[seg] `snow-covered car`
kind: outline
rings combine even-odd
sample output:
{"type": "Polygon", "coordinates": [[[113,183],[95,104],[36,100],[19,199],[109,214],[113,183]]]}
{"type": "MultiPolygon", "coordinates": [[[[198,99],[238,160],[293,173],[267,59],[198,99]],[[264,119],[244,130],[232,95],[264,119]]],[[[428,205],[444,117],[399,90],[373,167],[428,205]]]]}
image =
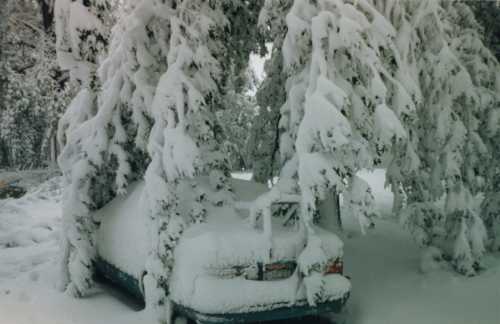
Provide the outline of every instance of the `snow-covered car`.
{"type": "MultiPolygon", "coordinates": [[[[323,280],[323,295],[320,302],[312,306],[308,303],[307,292],[296,261],[305,246],[305,235],[295,226],[290,224],[291,215],[297,211],[297,205],[286,203],[274,205],[274,213],[283,215],[272,217],[272,240],[265,239],[263,233],[249,224],[248,219],[249,209],[255,199],[267,190],[265,186],[249,181],[232,179],[233,192],[236,198],[237,213],[229,209],[209,214],[205,223],[191,225],[184,233],[174,252],[175,262],[169,285],[170,293],[176,312],[200,323],[247,322],[280,319],[339,312],[349,297],[350,281],[343,276],[342,243],[333,233],[319,227],[316,230],[322,241],[324,251],[329,261],[323,280]]],[[[145,266],[151,244],[148,234],[147,218],[142,207],[144,183],[136,183],[126,196],[116,198],[99,211],[97,215],[102,221],[98,237],[98,260],[96,267],[98,274],[114,282],[140,298],[144,298],[144,280],[146,273],[145,266]]]]}

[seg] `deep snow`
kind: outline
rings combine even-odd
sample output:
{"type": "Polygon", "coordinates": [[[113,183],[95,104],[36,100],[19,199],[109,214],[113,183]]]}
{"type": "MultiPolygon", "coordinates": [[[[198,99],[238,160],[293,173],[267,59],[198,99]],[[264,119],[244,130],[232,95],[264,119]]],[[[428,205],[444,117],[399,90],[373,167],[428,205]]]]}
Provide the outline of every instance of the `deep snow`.
{"type": "MultiPolygon", "coordinates": [[[[486,259],[489,269],[476,278],[464,278],[443,269],[424,274],[419,271],[419,249],[395,221],[389,218],[391,194],[383,189],[383,171],[379,170],[374,173],[363,173],[362,177],[372,185],[379,212],[387,218],[376,221],[376,227],[363,236],[355,223],[345,219],[346,229],[344,234],[345,272],[352,277],[353,290],[347,309],[337,320],[351,324],[399,324],[403,323],[458,324],[499,324],[500,318],[500,255],[486,259]]],[[[80,324],[115,323],[126,324],[148,323],[144,313],[131,306],[107,287],[98,287],[91,297],[80,300],[70,298],[56,290],[55,284],[57,273],[57,237],[60,224],[60,192],[56,178],[31,190],[28,195],[18,200],[0,200],[0,324],[80,324]]]]}

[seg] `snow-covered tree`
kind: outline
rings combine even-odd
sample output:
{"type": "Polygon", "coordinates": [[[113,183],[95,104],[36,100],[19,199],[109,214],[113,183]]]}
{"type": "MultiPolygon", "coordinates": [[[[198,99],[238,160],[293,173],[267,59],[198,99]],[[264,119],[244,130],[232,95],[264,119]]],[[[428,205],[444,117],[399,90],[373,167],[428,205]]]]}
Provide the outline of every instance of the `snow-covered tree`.
{"type": "Polygon", "coordinates": [[[0,126],[0,135],[7,147],[10,165],[25,169],[41,166],[40,160],[41,154],[40,149],[42,142],[40,135],[45,127],[45,122],[42,109],[37,101],[39,93],[35,89],[24,86],[25,77],[10,70],[8,76],[9,81],[4,98],[4,103],[5,107],[1,113],[0,126]]]}
{"type": "Polygon", "coordinates": [[[218,36],[225,49],[219,59],[221,66],[221,82],[223,86],[220,90],[223,95],[219,99],[220,109],[217,113],[218,121],[222,128],[225,145],[230,157],[231,168],[235,170],[247,169],[252,167],[255,160],[251,152],[250,129],[255,124],[253,120],[257,104],[251,94],[257,84],[256,77],[249,63],[251,53],[265,54],[264,38],[257,28],[258,16],[264,0],[250,1],[241,1],[226,1],[223,7],[227,22],[223,32],[218,36]]]}
{"type": "Polygon", "coordinates": [[[264,66],[265,78],[258,86],[256,95],[258,110],[251,128],[250,145],[251,152],[254,162],[252,166],[254,180],[265,183],[279,174],[281,166],[279,157],[280,137],[281,130],[280,125],[281,115],[280,110],[286,100],[286,93],[285,89],[286,75],[283,69],[283,60],[282,47],[286,32],[286,23],[285,18],[293,2],[289,0],[283,1],[265,1],[259,16],[259,29],[264,38],[268,48],[271,47],[269,57],[264,66]]]}
{"type": "Polygon", "coordinates": [[[92,218],[91,211],[100,207],[115,195],[125,192],[129,183],[144,175],[151,233],[151,248],[145,281],[147,306],[156,310],[160,321],[165,322],[170,320],[169,279],[173,263],[173,250],[185,227],[192,222],[203,222],[208,208],[215,208],[230,202],[228,157],[224,149],[223,129],[219,124],[217,112],[225,106],[221,103],[229,74],[235,71],[255,47],[255,41],[238,49],[239,39],[235,36],[244,32],[242,21],[238,20],[238,9],[255,11],[252,3],[244,1],[166,1],[145,0],[125,3],[117,24],[113,31],[108,55],[99,68],[98,79],[95,72],[98,55],[107,43],[100,11],[108,7],[97,2],[88,8],[78,3],[56,3],[56,16],[58,24],[58,44],[61,63],[70,69],[73,78],[80,82],[82,88],[71,104],[60,125],[60,138],[66,145],[60,160],[67,182],[64,206],[66,239],[65,264],[68,268],[69,291],[77,295],[84,295],[91,286],[92,261],[95,257],[94,235],[100,221],[92,218]],[[207,176],[211,187],[209,191],[198,185],[198,176],[207,176]],[[190,200],[189,209],[181,208],[179,200],[190,200]]]}
{"type": "Polygon", "coordinates": [[[158,310],[160,321],[169,321],[171,309],[168,297],[169,276],[173,266],[173,250],[186,225],[186,219],[196,222],[203,222],[207,210],[203,203],[207,201],[214,205],[221,205],[230,201],[228,177],[228,162],[220,142],[221,130],[215,117],[220,91],[221,66],[217,58],[221,56],[222,45],[217,36],[222,34],[228,19],[224,16],[223,1],[206,2],[193,0],[180,3],[173,2],[165,4],[164,11],[173,13],[169,19],[170,37],[167,61],[168,69],[160,78],[152,105],[153,126],[148,147],[151,160],[146,173],[146,190],[150,208],[153,247],[147,268],[146,293],[147,304],[158,310]],[[205,193],[193,182],[191,187],[196,196],[186,218],[185,211],[180,210],[179,202],[182,183],[187,179],[200,174],[205,174],[209,176],[212,192],[205,193]]]}
{"type": "Polygon", "coordinates": [[[474,195],[484,189],[485,165],[483,161],[488,159],[489,152],[485,142],[488,136],[483,136],[481,130],[496,108],[495,87],[498,69],[495,59],[482,43],[478,34],[478,27],[468,6],[459,1],[427,1],[415,2],[407,1],[388,7],[383,12],[398,30],[398,47],[410,76],[419,76],[407,79],[410,90],[416,84],[419,90],[413,92],[418,116],[417,127],[410,127],[416,151],[407,153],[407,147],[396,148],[395,159],[388,172],[396,196],[406,196],[408,210],[403,212],[403,221],[416,236],[418,242],[425,246],[439,247],[459,272],[470,275],[477,271],[484,248],[485,232],[484,225],[476,211],[472,210],[474,195]],[[435,205],[441,199],[445,200],[445,206],[435,205]]]}
{"type": "MultiPolygon", "coordinates": [[[[497,110],[499,106],[498,89],[499,84],[498,77],[498,65],[494,61],[491,56],[480,43],[479,38],[490,49],[498,61],[500,57],[499,37],[500,25],[500,4],[496,1],[466,1],[474,13],[476,19],[482,28],[478,30],[477,35],[468,38],[467,46],[462,55],[466,61],[466,65],[471,74],[475,86],[479,88],[479,94],[485,111],[481,115],[481,123],[479,127],[479,132],[490,152],[490,159],[488,163],[480,163],[485,173],[485,198],[482,203],[481,210],[481,215],[488,232],[488,247],[497,252],[500,248],[500,223],[499,204],[499,171],[497,162],[499,158],[498,135],[498,123],[497,110]]],[[[471,26],[471,19],[466,19],[466,25],[471,26]]]]}
{"type": "MultiPolygon", "coordinates": [[[[460,62],[461,70],[456,77],[455,86],[464,88],[462,94],[454,104],[455,110],[460,109],[457,114],[462,121],[467,131],[463,150],[462,185],[474,195],[485,190],[485,180],[490,178],[488,172],[496,167],[496,158],[488,165],[484,166],[484,159],[491,158],[491,154],[495,155],[495,149],[486,145],[491,140],[495,141],[499,131],[500,85],[500,66],[494,55],[482,42],[479,34],[480,28],[476,21],[472,12],[468,6],[462,3],[445,2],[443,6],[455,28],[450,33],[452,38],[451,47],[460,62]],[[488,129],[488,133],[482,131],[488,129]]],[[[475,270],[480,265],[481,257],[485,250],[486,233],[483,221],[478,215],[478,211],[473,209],[474,201],[466,200],[468,204],[459,215],[462,219],[449,224],[447,230],[455,230],[460,226],[457,236],[452,238],[457,240],[453,251],[454,265],[461,273],[470,273],[470,263],[475,270]]],[[[452,195],[447,187],[447,214],[452,210],[461,210],[453,205],[455,199],[457,205],[461,206],[463,197],[455,192],[452,195]]],[[[489,224],[490,233],[494,237],[492,231],[495,225],[489,224]]]]}
{"type": "MultiPolygon", "coordinates": [[[[227,23],[223,33],[219,35],[221,41],[224,45],[225,50],[219,59],[223,68],[222,71],[222,78],[227,89],[240,93],[252,87],[254,82],[253,77],[249,71],[250,54],[254,53],[262,55],[266,54],[267,49],[265,46],[266,37],[259,32],[257,27],[259,14],[263,4],[264,0],[245,1],[239,0],[233,1],[223,1],[223,7],[224,13],[227,19],[227,23]]],[[[226,90],[222,88],[222,93],[226,90]]]]}
{"type": "Polygon", "coordinates": [[[237,1],[227,2],[224,6],[224,11],[228,21],[227,25],[221,39],[225,49],[221,59],[222,71],[222,79],[224,86],[222,90],[223,96],[220,103],[224,109],[218,113],[219,122],[223,129],[226,144],[230,157],[231,167],[236,170],[242,168],[255,170],[255,164],[261,162],[255,149],[254,140],[261,137],[262,133],[256,131],[257,124],[265,121],[254,114],[258,105],[251,94],[259,84],[251,66],[249,66],[251,53],[265,55],[267,51],[265,44],[267,40],[264,34],[260,33],[257,27],[259,14],[263,4],[264,0],[257,1],[237,1]],[[258,133],[258,137],[253,136],[258,133]]]}
{"type": "Polygon", "coordinates": [[[283,72],[281,45],[284,37],[282,35],[281,42],[276,39],[273,45],[271,57],[265,65],[265,69],[266,77],[259,86],[256,95],[258,110],[251,127],[250,144],[251,155],[254,161],[252,167],[255,181],[264,183],[279,174],[280,165],[279,160],[280,124],[280,109],[286,100],[285,85],[286,76],[283,72]]]}
{"type": "Polygon", "coordinates": [[[489,47],[498,60],[500,60],[500,3],[497,1],[482,1],[466,0],[465,2],[470,6],[474,13],[477,21],[483,27],[480,33],[483,37],[484,43],[489,47]]]}
{"type": "Polygon", "coordinates": [[[6,146],[6,157],[9,161],[8,166],[20,168],[33,168],[45,166],[50,161],[55,161],[55,157],[50,155],[56,150],[54,139],[58,120],[69,101],[69,89],[59,89],[59,85],[53,76],[49,72],[55,71],[49,66],[44,66],[40,61],[30,70],[30,74],[18,73],[9,68],[6,69],[8,82],[5,91],[3,103],[4,107],[0,113],[0,137],[6,146]]]}
{"type": "MultiPolygon", "coordinates": [[[[395,143],[406,143],[407,133],[398,117],[403,111],[389,109],[391,99],[405,90],[398,80],[394,78],[386,67],[386,59],[398,55],[394,41],[397,32],[369,1],[294,1],[286,17],[287,33],[283,43],[284,67],[288,77],[286,84],[287,100],[281,111],[281,127],[285,130],[281,137],[280,149],[283,167],[277,189],[292,194],[300,194],[302,207],[302,224],[308,235],[308,245],[299,260],[306,262],[300,267],[305,270],[304,275],[312,279],[307,281],[308,290],[320,289],[316,284],[322,270],[322,250],[313,226],[318,201],[324,199],[334,191],[343,192],[348,202],[352,203],[357,211],[355,215],[362,226],[370,226],[373,207],[373,199],[367,185],[355,175],[361,168],[370,168],[380,163],[383,155],[395,143]]],[[[269,1],[267,11],[274,4],[269,1]]],[[[263,17],[273,17],[265,12],[263,17]]]]}
{"type": "MultiPolygon", "coordinates": [[[[74,296],[85,296],[93,286],[93,261],[95,257],[95,234],[98,223],[88,215],[91,210],[98,208],[111,199],[116,189],[108,183],[113,167],[110,163],[102,164],[109,157],[101,155],[99,142],[94,142],[91,138],[98,138],[101,144],[108,139],[106,124],[99,124],[100,120],[96,117],[97,109],[97,93],[99,82],[96,72],[100,56],[106,48],[108,35],[105,22],[109,6],[106,0],[77,1],[57,0],[55,6],[56,33],[57,37],[56,48],[59,63],[62,69],[69,71],[73,82],[79,84],[80,90],[67,109],[59,124],[58,136],[62,151],[59,162],[65,181],[65,192],[63,202],[63,229],[61,266],[62,270],[61,288],[74,296]]],[[[113,131],[120,132],[120,128],[113,131]]]]}
{"type": "Polygon", "coordinates": [[[40,7],[36,1],[16,1],[8,0],[2,7],[2,15],[0,27],[1,38],[0,43],[0,63],[2,71],[2,95],[4,99],[0,101],[0,118],[2,125],[2,141],[4,145],[4,158],[6,166],[15,167],[38,167],[55,162],[54,154],[57,149],[55,142],[55,131],[58,119],[68,99],[67,92],[60,78],[61,74],[55,61],[54,41],[50,26],[44,28],[40,7]]]}
{"type": "Polygon", "coordinates": [[[254,160],[255,156],[251,153],[251,138],[254,133],[251,133],[252,127],[256,121],[255,120],[257,105],[253,97],[244,91],[240,91],[230,82],[227,87],[221,101],[225,108],[217,113],[217,118],[224,134],[224,146],[229,155],[230,169],[236,171],[247,170],[251,170],[255,162],[254,160]]]}

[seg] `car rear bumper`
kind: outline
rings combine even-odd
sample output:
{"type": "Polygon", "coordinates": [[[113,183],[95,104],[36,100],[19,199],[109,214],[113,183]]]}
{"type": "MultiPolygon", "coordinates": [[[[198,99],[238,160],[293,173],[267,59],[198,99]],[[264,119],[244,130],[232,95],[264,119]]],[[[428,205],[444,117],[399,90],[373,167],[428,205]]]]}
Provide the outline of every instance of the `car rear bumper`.
{"type": "Polygon", "coordinates": [[[306,301],[299,302],[293,305],[275,306],[269,310],[262,310],[262,308],[256,308],[254,312],[251,308],[248,312],[242,313],[212,314],[206,314],[178,304],[174,304],[176,313],[203,324],[238,323],[256,322],[278,320],[296,318],[319,315],[327,313],[339,313],[343,308],[349,297],[349,291],[342,298],[312,306],[308,305],[306,301]]]}
{"type": "MultiPolygon", "coordinates": [[[[295,318],[325,314],[326,313],[339,313],[342,309],[350,296],[349,289],[345,293],[337,295],[343,297],[333,299],[330,301],[313,306],[309,305],[306,300],[300,300],[291,305],[290,302],[281,302],[267,303],[247,307],[244,312],[210,313],[196,310],[177,302],[174,302],[175,312],[181,315],[203,324],[230,323],[237,323],[256,322],[295,318]]],[[[100,277],[106,278],[118,286],[127,291],[139,300],[143,300],[144,296],[139,280],[115,267],[101,258],[98,258],[95,263],[96,275],[100,277]]],[[[217,289],[213,289],[215,296],[217,296],[217,289]]]]}

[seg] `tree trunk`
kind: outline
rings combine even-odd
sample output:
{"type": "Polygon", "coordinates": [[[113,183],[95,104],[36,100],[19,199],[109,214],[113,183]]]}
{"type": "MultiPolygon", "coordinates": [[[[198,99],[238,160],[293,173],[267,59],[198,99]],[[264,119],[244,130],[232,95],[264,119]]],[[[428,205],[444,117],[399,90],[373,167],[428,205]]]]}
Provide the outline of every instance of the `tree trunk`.
{"type": "Polygon", "coordinates": [[[10,165],[9,160],[9,156],[8,147],[6,143],[2,140],[0,138],[0,167],[3,167],[8,168],[10,165]]]}
{"type": "Polygon", "coordinates": [[[53,4],[53,0],[38,0],[40,6],[42,17],[43,24],[45,32],[48,33],[50,32],[52,24],[53,24],[54,17],[53,4]]]}
{"type": "Polygon", "coordinates": [[[343,227],[342,222],[340,204],[340,195],[338,194],[336,189],[334,189],[333,192],[335,206],[334,215],[335,219],[336,217],[338,228],[341,230],[339,231],[343,231],[343,227]]]}
{"type": "Polygon", "coordinates": [[[55,134],[51,136],[50,141],[50,167],[53,168],[57,168],[58,149],[58,145],[57,140],[55,134]]]}

